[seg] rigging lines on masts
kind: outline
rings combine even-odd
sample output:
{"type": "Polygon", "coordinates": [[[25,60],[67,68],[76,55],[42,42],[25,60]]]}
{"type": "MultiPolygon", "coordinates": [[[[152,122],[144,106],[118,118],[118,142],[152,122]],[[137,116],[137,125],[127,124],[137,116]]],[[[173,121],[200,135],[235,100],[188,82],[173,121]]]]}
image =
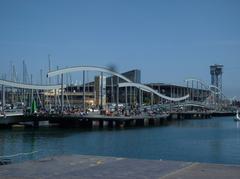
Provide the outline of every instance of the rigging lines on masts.
{"type": "MultiPolygon", "coordinates": [[[[48,72],[52,71],[51,70],[51,61],[50,56],[52,55],[48,54],[48,72]]],[[[48,82],[50,86],[51,82],[51,78],[47,78],[50,80],[48,82]]]]}

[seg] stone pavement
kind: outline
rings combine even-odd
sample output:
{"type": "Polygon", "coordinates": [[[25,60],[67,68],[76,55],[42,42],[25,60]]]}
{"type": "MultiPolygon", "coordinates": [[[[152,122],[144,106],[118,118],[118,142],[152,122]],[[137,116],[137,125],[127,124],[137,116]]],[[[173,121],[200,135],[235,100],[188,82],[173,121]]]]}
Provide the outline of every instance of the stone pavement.
{"type": "Polygon", "coordinates": [[[22,163],[0,166],[0,179],[9,178],[59,178],[57,179],[66,178],[81,178],[86,179],[90,178],[119,179],[137,178],[142,179],[148,178],[152,179],[156,178],[173,179],[179,178],[180,179],[191,179],[189,178],[200,179],[205,178],[212,179],[210,178],[219,179],[223,178],[232,179],[240,179],[240,166],[230,165],[206,164],[186,162],[174,161],[150,160],[133,159],[109,157],[78,155],[72,155],[66,156],[49,157],[41,160],[31,161],[27,161],[22,163]]]}

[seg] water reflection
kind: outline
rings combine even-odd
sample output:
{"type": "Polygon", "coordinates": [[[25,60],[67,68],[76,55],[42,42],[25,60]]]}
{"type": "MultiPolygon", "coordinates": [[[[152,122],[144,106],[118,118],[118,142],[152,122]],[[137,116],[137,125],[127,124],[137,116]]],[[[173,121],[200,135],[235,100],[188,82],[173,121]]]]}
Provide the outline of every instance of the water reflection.
{"type": "Polygon", "coordinates": [[[174,121],[172,124],[176,125],[177,127],[188,128],[186,127],[193,128],[219,128],[223,127],[221,122],[218,122],[220,121],[215,119],[205,120],[200,119],[197,119],[193,120],[186,120],[178,121],[174,121]]]}
{"type": "Polygon", "coordinates": [[[240,128],[240,122],[238,121],[236,121],[236,124],[237,128],[240,128]]]}
{"type": "Polygon", "coordinates": [[[89,130],[69,129],[49,128],[13,130],[11,129],[0,130],[0,156],[19,153],[32,152],[36,151],[36,153],[13,158],[14,162],[25,160],[42,158],[42,157],[54,155],[73,154],[105,155],[110,156],[137,158],[154,159],[177,160],[204,162],[239,164],[240,164],[240,150],[240,123],[232,120],[232,118],[214,118],[216,119],[174,121],[167,123],[160,127],[138,128],[119,130],[89,130]]]}

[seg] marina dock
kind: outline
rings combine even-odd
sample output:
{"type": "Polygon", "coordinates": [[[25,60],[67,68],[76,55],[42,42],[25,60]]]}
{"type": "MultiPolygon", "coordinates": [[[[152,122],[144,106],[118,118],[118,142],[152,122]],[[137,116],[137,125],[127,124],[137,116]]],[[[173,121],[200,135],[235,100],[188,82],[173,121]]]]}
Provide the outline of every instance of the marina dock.
{"type": "Polygon", "coordinates": [[[76,155],[71,155],[69,156],[62,156],[50,157],[34,161],[27,161],[22,163],[0,166],[0,178],[71,178],[119,178],[129,179],[132,178],[149,178],[153,179],[157,178],[172,179],[180,178],[189,179],[191,178],[198,179],[206,178],[211,179],[221,179],[225,178],[232,179],[239,179],[240,173],[240,165],[209,164],[190,162],[172,161],[132,159],[111,157],[76,155]]]}
{"type": "Polygon", "coordinates": [[[49,124],[55,124],[64,127],[70,127],[97,128],[95,127],[101,128],[105,127],[114,128],[112,127],[119,128],[126,127],[153,126],[157,126],[163,123],[168,120],[172,120],[195,119],[207,119],[213,116],[233,116],[235,113],[222,113],[200,112],[173,112],[169,113],[153,115],[137,115],[127,116],[121,115],[111,116],[96,114],[83,115],[77,114],[67,114],[63,115],[59,114],[35,115],[27,115],[7,117],[0,117],[0,126],[9,126],[17,124],[30,124],[35,127],[38,127],[43,120],[49,124]]]}

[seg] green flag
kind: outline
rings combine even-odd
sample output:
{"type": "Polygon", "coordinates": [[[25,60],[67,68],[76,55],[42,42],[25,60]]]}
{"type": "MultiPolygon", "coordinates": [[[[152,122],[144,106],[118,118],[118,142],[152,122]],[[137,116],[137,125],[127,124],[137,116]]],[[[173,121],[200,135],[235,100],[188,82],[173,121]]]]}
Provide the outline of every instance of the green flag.
{"type": "Polygon", "coordinates": [[[36,101],[34,99],[32,102],[31,112],[32,114],[37,112],[37,110],[36,101]]]}

